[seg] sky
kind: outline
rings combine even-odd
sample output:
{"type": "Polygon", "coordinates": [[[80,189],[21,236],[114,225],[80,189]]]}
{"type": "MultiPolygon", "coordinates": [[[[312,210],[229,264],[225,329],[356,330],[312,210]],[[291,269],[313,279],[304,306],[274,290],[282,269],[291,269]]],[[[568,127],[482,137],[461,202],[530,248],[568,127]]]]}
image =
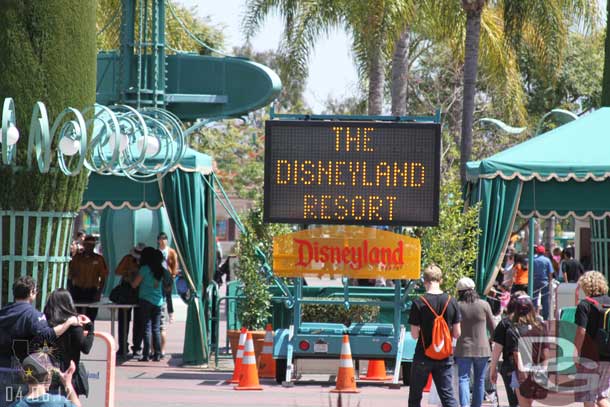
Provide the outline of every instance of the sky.
{"type": "MultiPolygon", "coordinates": [[[[306,102],[312,109],[314,113],[321,113],[328,97],[341,98],[354,94],[357,89],[357,75],[350,50],[350,37],[341,30],[335,30],[329,34],[329,38],[322,38],[316,46],[310,60],[309,78],[306,86],[305,97],[306,102]]],[[[241,31],[241,22],[243,17],[246,0],[177,0],[182,4],[189,7],[195,6],[199,16],[209,16],[212,24],[223,27],[228,51],[234,46],[244,45],[245,39],[241,31]]],[[[251,42],[255,51],[277,50],[282,31],[282,22],[278,16],[274,15],[267,18],[262,29],[251,42]]]]}

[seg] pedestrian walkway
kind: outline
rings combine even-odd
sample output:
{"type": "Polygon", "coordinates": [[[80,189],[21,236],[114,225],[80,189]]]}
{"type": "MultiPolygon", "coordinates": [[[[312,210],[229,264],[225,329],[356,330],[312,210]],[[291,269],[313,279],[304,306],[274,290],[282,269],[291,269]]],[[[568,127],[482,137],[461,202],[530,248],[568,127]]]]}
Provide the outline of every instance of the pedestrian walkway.
{"type": "MultiPolygon", "coordinates": [[[[304,374],[295,387],[287,388],[277,385],[274,379],[259,379],[265,390],[258,392],[239,392],[233,390],[233,386],[224,382],[231,377],[233,366],[232,359],[222,359],[218,370],[214,370],[214,362],[207,367],[182,367],[181,353],[183,344],[184,322],[176,322],[169,326],[165,360],[158,362],[142,362],[131,360],[118,366],[116,378],[116,407],[136,407],[140,405],[150,407],[182,406],[186,407],[215,406],[261,407],[268,406],[311,407],[326,407],[337,406],[337,395],[329,393],[335,386],[334,375],[312,374],[304,374]]],[[[400,390],[393,390],[376,383],[359,381],[358,386],[362,393],[350,395],[342,395],[342,407],[390,407],[407,406],[408,388],[403,386],[400,390]]],[[[554,396],[543,403],[535,403],[534,406],[553,405],[571,405],[568,400],[559,396],[554,396]]],[[[500,380],[498,391],[501,406],[508,406],[503,384],[500,380]]],[[[109,331],[109,323],[105,321],[97,321],[96,328],[101,331],[109,331]]],[[[427,394],[422,405],[427,406],[427,394]]]]}

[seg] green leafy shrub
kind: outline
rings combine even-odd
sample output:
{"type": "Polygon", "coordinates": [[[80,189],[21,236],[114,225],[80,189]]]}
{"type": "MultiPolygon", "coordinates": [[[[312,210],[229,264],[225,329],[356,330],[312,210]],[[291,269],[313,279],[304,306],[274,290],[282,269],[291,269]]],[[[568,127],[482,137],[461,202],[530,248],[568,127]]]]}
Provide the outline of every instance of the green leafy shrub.
{"type": "MultiPolygon", "coordinates": [[[[302,322],[308,322],[331,323],[341,323],[347,326],[353,323],[363,323],[376,321],[379,315],[380,310],[380,306],[363,305],[351,303],[350,309],[346,309],[343,304],[303,304],[302,309],[302,322]]],[[[315,298],[319,300],[320,298],[315,298]]]]}
{"type": "Polygon", "coordinates": [[[288,225],[274,224],[267,224],[263,222],[262,199],[259,199],[257,205],[246,212],[242,219],[247,232],[240,235],[237,244],[236,252],[238,260],[236,275],[243,284],[242,290],[244,298],[238,302],[237,313],[242,325],[252,330],[263,329],[270,316],[271,294],[269,290],[270,282],[261,272],[261,263],[255,252],[258,246],[267,256],[268,262],[272,265],[273,236],[290,232],[288,225]]]}
{"type": "Polygon", "coordinates": [[[421,238],[422,250],[422,269],[431,264],[437,264],[443,272],[443,282],[442,286],[445,291],[454,292],[458,280],[462,277],[474,277],[474,267],[478,252],[478,240],[480,232],[478,227],[479,205],[472,206],[465,209],[458,181],[442,184],[441,190],[439,224],[437,227],[423,227],[414,229],[414,236],[421,238]]]}

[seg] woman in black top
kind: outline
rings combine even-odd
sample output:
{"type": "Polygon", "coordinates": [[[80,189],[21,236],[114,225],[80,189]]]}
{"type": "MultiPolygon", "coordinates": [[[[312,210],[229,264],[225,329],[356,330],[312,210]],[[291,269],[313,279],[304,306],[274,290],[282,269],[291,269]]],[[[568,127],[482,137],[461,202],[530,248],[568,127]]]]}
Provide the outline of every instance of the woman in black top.
{"type": "MultiPolygon", "coordinates": [[[[79,395],[84,393],[82,386],[78,381],[80,365],[79,365],[81,353],[88,354],[92,348],[94,337],[93,325],[90,323],[84,326],[72,326],[51,345],[55,348],[55,355],[60,365],[61,372],[70,367],[71,360],[75,364],[76,370],[73,376],[73,384],[74,388],[79,395]],[[87,335],[83,332],[87,330],[87,335]]],[[[64,322],[72,316],[76,316],[77,314],[72,298],[68,290],[60,288],[54,291],[49,295],[44,311],[47,321],[51,327],[58,325],[64,322]]]]}

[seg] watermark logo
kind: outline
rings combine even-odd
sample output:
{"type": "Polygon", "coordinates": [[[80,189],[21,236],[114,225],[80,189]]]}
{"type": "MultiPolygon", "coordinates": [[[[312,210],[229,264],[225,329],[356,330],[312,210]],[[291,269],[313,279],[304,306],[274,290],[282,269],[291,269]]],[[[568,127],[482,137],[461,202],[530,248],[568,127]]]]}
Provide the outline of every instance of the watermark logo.
{"type": "MultiPolygon", "coordinates": [[[[610,375],[610,362],[596,361],[586,357],[577,357],[577,351],[574,340],[578,326],[572,323],[563,321],[553,321],[553,325],[546,335],[532,332],[532,336],[524,335],[518,340],[518,347],[521,369],[517,373],[519,380],[521,393],[525,396],[530,395],[542,404],[558,406],[590,401],[595,402],[599,395],[608,393],[610,375]],[[547,358],[540,357],[543,351],[547,358]]],[[[583,347],[589,350],[595,346],[595,340],[586,336],[583,347]]],[[[595,352],[585,352],[590,355],[595,352]]]]}

